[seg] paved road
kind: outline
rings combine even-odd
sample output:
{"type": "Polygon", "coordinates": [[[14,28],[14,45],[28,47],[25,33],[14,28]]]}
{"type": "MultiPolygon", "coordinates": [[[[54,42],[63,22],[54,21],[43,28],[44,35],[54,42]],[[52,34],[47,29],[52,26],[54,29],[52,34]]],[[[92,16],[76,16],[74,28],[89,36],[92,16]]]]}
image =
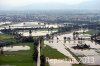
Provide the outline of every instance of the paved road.
{"type": "Polygon", "coordinates": [[[40,66],[40,41],[37,49],[38,50],[38,54],[37,63],[37,66],[40,66]]]}

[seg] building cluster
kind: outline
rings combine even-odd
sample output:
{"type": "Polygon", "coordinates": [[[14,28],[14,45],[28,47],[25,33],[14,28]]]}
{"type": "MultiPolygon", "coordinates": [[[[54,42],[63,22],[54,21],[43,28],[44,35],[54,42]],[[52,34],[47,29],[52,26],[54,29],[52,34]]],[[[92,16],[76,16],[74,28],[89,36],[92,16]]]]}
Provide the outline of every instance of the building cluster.
{"type": "Polygon", "coordinates": [[[72,21],[70,22],[75,21],[84,21],[95,22],[99,22],[100,20],[100,14],[96,13],[91,13],[93,14],[89,13],[77,13],[79,14],[76,13],[72,14],[67,12],[61,13],[63,12],[59,13],[54,12],[56,13],[44,13],[46,12],[41,13],[29,12],[30,13],[26,12],[21,12],[23,13],[19,12],[21,13],[17,12],[14,12],[16,13],[9,12],[11,13],[4,13],[6,14],[1,13],[0,16],[0,22],[4,22],[8,21],[13,22],[23,22],[32,21],[36,21],[51,22],[67,22],[72,21]]]}

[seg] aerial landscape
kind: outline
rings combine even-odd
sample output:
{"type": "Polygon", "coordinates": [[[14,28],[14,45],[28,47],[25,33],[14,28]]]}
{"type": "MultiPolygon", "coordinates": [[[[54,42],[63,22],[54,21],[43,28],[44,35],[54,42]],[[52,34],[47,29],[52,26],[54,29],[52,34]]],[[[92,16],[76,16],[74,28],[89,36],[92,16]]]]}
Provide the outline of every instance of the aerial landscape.
{"type": "Polygon", "coordinates": [[[100,10],[99,5],[100,7],[100,1],[98,0],[0,0],[0,66],[100,66],[100,10]]]}

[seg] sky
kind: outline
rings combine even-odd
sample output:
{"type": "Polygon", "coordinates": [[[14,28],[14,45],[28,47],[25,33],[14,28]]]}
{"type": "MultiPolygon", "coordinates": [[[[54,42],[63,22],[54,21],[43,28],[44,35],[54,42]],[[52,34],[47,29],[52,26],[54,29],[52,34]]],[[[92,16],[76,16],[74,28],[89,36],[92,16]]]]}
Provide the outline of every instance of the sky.
{"type": "Polygon", "coordinates": [[[19,9],[17,8],[22,9],[27,9],[25,8],[32,9],[42,9],[40,8],[45,9],[50,9],[48,8],[53,9],[58,9],[56,8],[61,9],[63,8],[64,9],[68,9],[71,8],[69,9],[79,8],[77,9],[85,8],[83,9],[88,8],[86,9],[90,8],[94,8],[92,9],[96,8],[94,9],[98,8],[99,4],[100,1],[98,0],[0,0],[0,9],[19,9]]]}
{"type": "Polygon", "coordinates": [[[0,4],[4,6],[23,6],[31,4],[39,4],[52,3],[62,3],[70,5],[78,4],[84,2],[89,1],[87,0],[0,0],[0,4]]]}

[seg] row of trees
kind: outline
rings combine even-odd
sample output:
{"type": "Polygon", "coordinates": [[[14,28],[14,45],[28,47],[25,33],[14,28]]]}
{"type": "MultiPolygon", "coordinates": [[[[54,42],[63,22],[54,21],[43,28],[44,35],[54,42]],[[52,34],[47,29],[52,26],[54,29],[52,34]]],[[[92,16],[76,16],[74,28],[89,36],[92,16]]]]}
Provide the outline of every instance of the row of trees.
{"type": "MultiPolygon", "coordinates": [[[[40,66],[45,66],[46,62],[46,58],[45,55],[41,55],[40,58],[41,61],[40,66]]],[[[44,44],[44,39],[42,35],[40,38],[39,36],[40,42],[40,49],[41,51],[43,47],[42,46],[43,42],[44,44]]]]}
{"type": "MultiPolygon", "coordinates": [[[[33,60],[36,64],[37,63],[38,54],[38,50],[37,49],[39,44],[39,40],[38,39],[34,39],[33,45],[34,43],[34,47],[33,51],[34,50],[33,56],[33,60]]],[[[36,65],[36,66],[37,66],[38,65],[36,65]]]]}
{"type": "MultiPolygon", "coordinates": [[[[38,55],[38,49],[37,49],[40,43],[41,44],[42,44],[43,38],[44,37],[40,37],[35,39],[34,40],[34,44],[33,42],[34,46],[34,47],[33,60],[36,64],[37,63],[38,55]]],[[[40,66],[45,66],[46,60],[45,56],[43,55],[40,56],[40,62],[41,60],[40,66]]],[[[41,47],[40,46],[40,48],[41,48],[41,47]]]]}
{"type": "Polygon", "coordinates": [[[65,25],[66,26],[60,27],[58,28],[58,32],[61,33],[74,30],[82,28],[78,25],[73,25],[69,26],[65,25]]]}

